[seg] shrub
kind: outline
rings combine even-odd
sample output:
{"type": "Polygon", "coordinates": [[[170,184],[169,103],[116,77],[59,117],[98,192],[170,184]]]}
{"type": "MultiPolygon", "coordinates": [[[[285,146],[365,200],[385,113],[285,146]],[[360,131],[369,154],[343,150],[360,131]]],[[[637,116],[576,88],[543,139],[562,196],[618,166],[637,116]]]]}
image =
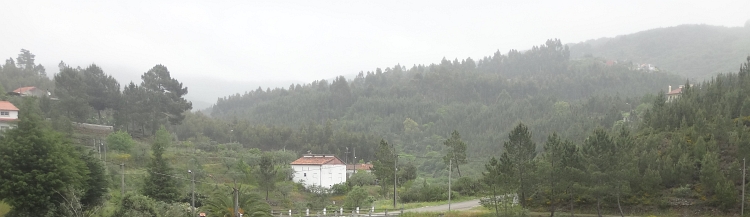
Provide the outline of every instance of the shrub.
{"type": "Polygon", "coordinates": [[[342,183],[338,183],[340,184],[336,184],[331,187],[331,191],[333,195],[344,195],[348,193],[349,192],[349,188],[346,184],[342,183]]]}
{"type": "Polygon", "coordinates": [[[431,185],[426,183],[426,181],[421,185],[413,185],[409,188],[401,193],[399,197],[400,201],[405,203],[412,202],[421,202],[438,201],[447,200],[448,196],[447,191],[447,186],[441,185],[431,185]]]}
{"type": "Polygon", "coordinates": [[[376,178],[374,174],[368,172],[362,171],[358,171],[358,172],[353,174],[349,179],[348,182],[347,180],[349,186],[360,186],[371,185],[375,184],[375,182],[376,178]]]}
{"type": "Polygon", "coordinates": [[[129,152],[134,145],[135,141],[132,138],[127,132],[122,131],[118,131],[116,132],[111,134],[107,136],[106,140],[108,148],[124,152],[129,152]]]}
{"type": "Polygon", "coordinates": [[[473,179],[470,177],[461,177],[456,181],[454,186],[453,189],[462,195],[469,196],[473,196],[477,194],[479,192],[480,188],[480,184],[477,180],[473,179]]]}

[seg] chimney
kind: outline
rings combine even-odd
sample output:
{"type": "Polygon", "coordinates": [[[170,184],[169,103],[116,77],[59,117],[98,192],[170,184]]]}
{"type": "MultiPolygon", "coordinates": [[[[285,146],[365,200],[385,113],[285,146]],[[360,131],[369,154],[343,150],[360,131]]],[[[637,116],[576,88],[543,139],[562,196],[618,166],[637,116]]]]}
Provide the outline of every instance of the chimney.
{"type": "Polygon", "coordinates": [[[668,93],[672,91],[672,87],[670,84],[668,87],[668,93]]]}

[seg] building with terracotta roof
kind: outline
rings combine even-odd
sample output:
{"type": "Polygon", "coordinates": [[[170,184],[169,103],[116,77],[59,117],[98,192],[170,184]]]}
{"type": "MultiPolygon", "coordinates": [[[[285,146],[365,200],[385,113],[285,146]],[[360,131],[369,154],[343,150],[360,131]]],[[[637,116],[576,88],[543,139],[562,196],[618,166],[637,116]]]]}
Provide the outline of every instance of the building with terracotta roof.
{"type": "Polygon", "coordinates": [[[341,159],[329,154],[306,154],[291,163],[291,166],[294,171],[294,176],[293,181],[308,186],[320,186],[325,188],[329,188],[336,184],[342,183],[346,183],[346,164],[341,159]]]}
{"type": "Polygon", "coordinates": [[[360,164],[346,165],[347,169],[346,168],[347,173],[347,177],[349,177],[358,171],[364,171],[370,173],[372,170],[373,165],[368,163],[362,163],[364,164],[360,164]]]}
{"type": "Polygon", "coordinates": [[[23,87],[16,89],[13,91],[12,92],[21,96],[34,96],[41,97],[45,95],[50,95],[48,91],[47,91],[31,86],[27,87],[23,87]]]}
{"type": "Polygon", "coordinates": [[[13,105],[13,104],[8,101],[0,101],[0,131],[2,131],[15,127],[16,123],[18,120],[18,115],[19,109],[13,105]]]}
{"type": "Polygon", "coordinates": [[[666,94],[667,98],[667,102],[671,102],[679,98],[682,93],[682,91],[684,87],[684,85],[680,85],[679,88],[673,90],[671,84],[668,88],[668,93],[666,94]]]}

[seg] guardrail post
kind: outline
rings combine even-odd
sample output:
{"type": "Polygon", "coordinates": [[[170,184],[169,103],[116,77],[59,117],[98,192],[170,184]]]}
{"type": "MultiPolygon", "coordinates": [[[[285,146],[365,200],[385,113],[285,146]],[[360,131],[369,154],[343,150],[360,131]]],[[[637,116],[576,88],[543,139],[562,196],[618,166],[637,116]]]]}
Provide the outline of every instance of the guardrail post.
{"type": "Polygon", "coordinates": [[[307,208],[305,214],[306,212],[306,216],[307,216],[311,215],[309,213],[309,208],[307,208]]]}
{"type": "Polygon", "coordinates": [[[385,212],[385,216],[387,217],[388,215],[388,210],[386,207],[385,212]]]}
{"type": "Polygon", "coordinates": [[[323,210],[323,215],[325,216],[327,214],[327,210],[325,207],[323,210]]]}

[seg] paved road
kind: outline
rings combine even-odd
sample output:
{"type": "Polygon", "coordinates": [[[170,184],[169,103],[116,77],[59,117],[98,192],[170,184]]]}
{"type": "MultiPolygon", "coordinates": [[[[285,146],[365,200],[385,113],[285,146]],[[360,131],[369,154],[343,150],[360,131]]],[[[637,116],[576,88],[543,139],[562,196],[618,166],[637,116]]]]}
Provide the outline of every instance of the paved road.
{"type": "MultiPolygon", "coordinates": [[[[451,209],[452,211],[457,210],[467,210],[476,207],[481,206],[479,198],[478,200],[474,200],[454,203],[451,204],[451,209]]],[[[448,211],[448,206],[446,203],[445,205],[441,205],[411,209],[405,210],[405,212],[441,212],[448,211]]]]}

